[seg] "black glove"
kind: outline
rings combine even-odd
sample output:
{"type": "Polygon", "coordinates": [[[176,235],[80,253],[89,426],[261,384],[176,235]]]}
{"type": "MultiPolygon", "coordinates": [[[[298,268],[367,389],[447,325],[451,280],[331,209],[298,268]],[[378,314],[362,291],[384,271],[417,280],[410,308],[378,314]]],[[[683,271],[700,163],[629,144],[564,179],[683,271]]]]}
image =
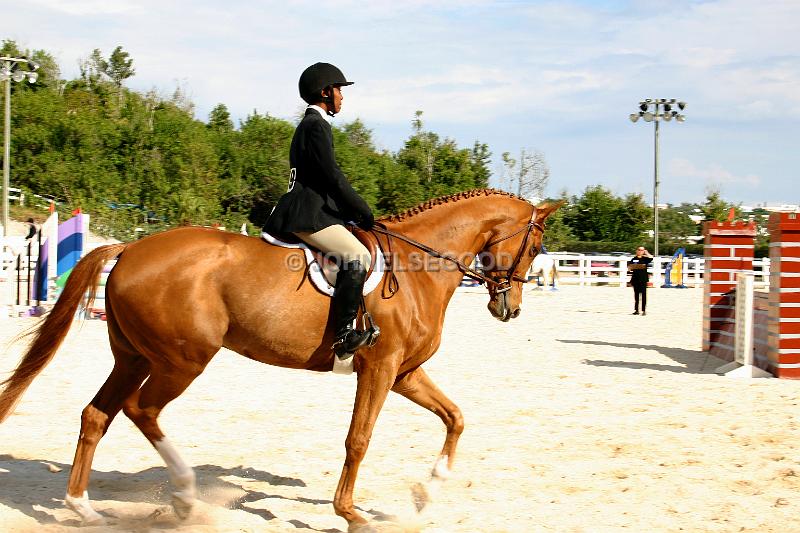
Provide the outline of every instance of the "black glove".
{"type": "Polygon", "coordinates": [[[368,231],[372,229],[374,225],[374,218],[373,213],[369,212],[363,216],[358,223],[358,227],[364,230],[368,231]]]}

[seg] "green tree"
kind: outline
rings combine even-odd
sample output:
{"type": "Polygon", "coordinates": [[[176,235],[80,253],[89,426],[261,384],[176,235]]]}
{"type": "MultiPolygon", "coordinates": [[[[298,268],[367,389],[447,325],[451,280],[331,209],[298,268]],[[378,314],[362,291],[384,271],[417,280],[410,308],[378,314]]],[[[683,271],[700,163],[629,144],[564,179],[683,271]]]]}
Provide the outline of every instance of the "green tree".
{"type": "Polygon", "coordinates": [[[471,161],[472,165],[474,186],[477,188],[484,188],[488,187],[491,174],[490,168],[492,155],[488,148],[488,145],[480,142],[476,140],[471,152],[471,161]]]}
{"type": "Polygon", "coordinates": [[[415,192],[421,190],[423,200],[438,196],[451,194],[462,191],[486,186],[488,182],[488,167],[490,154],[487,147],[478,143],[471,149],[460,149],[452,139],[441,140],[437,134],[425,130],[422,119],[423,111],[417,111],[412,122],[413,133],[396,156],[397,162],[411,173],[401,173],[399,179],[409,180],[409,183],[398,188],[415,192]]]}
{"type": "Polygon", "coordinates": [[[129,55],[129,53],[123,50],[122,46],[117,46],[112,52],[108,59],[104,58],[100,49],[94,49],[90,55],[88,61],[82,63],[81,69],[85,76],[89,77],[96,81],[100,79],[103,75],[117,87],[121,87],[124,81],[134,75],[133,60],[129,55]]]}
{"type": "Polygon", "coordinates": [[[223,103],[219,103],[210,111],[207,127],[214,130],[226,132],[230,132],[235,128],[228,108],[223,103]]]}
{"type": "Polygon", "coordinates": [[[669,205],[667,208],[659,210],[659,239],[668,247],[672,247],[681,246],[687,244],[687,237],[700,235],[701,227],[690,218],[690,215],[694,214],[695,205],[685,203],[678,206],[669,205]]]}
{"type": "Polygon", "coordinates": [[[423,113],[420,109],[415,112],[415,117],[412,121],[412,126],[414,133],[405,143],[404,146],[397,155],[397,161],[420,176],[423,183],[429,184],[432,182],[434,174],[434,148],[439,143],[439,139],[437,135],[433,133],[424,131],[424,124],[422,120],[423,113]]]}
{"type": "Polygon", "coordinates": [[[257,226],[262,226],[278,199],[286,190],[289,178],[289,148],[294,129],[288,122],[265,115],[261,115],[255,111],[242,122],[236,142],[241,169],[240,175],[231,186],[225,204],[227,209],[247,213],[250,221],[257,226]]]}
{"type": "Polygon", "coordinates": [[[379,157],[372,148],[371,132],[358,121],[345,125],[342,129],[334,128],[333,132],[336,160],[343,172],[355,189],[365,200],[370,205],[376,205],[378,191],[377,176],[381,168],[379,157]]]}
{"type": "MultiPolygon", "coordinates": [[[[97,48],[81,64],[78,79],[61,80],[57,63],[44,51],[21,51],[13,41],[2,42],[4,54],[33,57],[41,64],[37,84],[13,84],[14,102],[12,109],[12,185],[57,201],[59,212],[66,217],[77,206],[92,214],[92,230],[126,240],[179,224],[220,224],[237,229],[245,220],[259,227],[285,189],[289,171],[289,148],[295,125],[255,111],[235,128],[227,107],[221,103],[212,110],[206,123],[193,118],[194,105],[179,85],[172,96],[164,99],[152,92],[143,94],[124,88],[124,81],[135,73],[131,57],[118,46],[107,59],[97,48]]],[[[415,114],[414,131],[400,152],[376,151],[371,131],[360,119],[333,129],[336,159],[355,189],[381,214],[396,212],[435,196],[487,185],[489,177],[490,153],[486,145],[477,142],[468,150],[423,128],[422,113],[415,114]]],[[[36,199],[33,203],[44,205],[48,202],[36,199]]]]}
{"type": "Polygon", "coordinates": [[[104,62],[104,72],[117,87],[121,87],[123,82],[127,79],[135,75],[135,70],[133,67],[133,60],[129,55],[121,46],[117,46],[111,54],[108,60],[104,62]]]}
{"type": "Polygon", "coordinates": [[[737,218],[741,217],[740,209],[736,206],[727,202],[722,198],[719,190],[710,189],[707,192],[704,203],[700,206],[705,220],[710,221],[712,220],[723,221],[728,219],[731,209],[734,209],[734,216],[737,218]]]}
{"type": "Polygon", "coordinates": [[[629,194],[622,198],[616,196],[609,190],[599,185],[586,188],[582,196],[572,198],[570,205],[564,208],[563,220],[580,241],[606,241],[624,243],[635,243],[641,240],[651,220],[648,206],[644,203],[642,195],[629,194]]]}
{"type": "Polygon", "coordinates": [[[546,230],[543,237],[543,243],[547,251],[551,252],[568,250],[570,246],[576,239],[571,229],[565,221],[564,217],[569,204],[569,199],[566,191],[563,190],[559,198],[549,198],[545,201],[552,203],[558,202],[562,203],[562,207],[554,212],[547,218],[546,225],[546,230]]]}

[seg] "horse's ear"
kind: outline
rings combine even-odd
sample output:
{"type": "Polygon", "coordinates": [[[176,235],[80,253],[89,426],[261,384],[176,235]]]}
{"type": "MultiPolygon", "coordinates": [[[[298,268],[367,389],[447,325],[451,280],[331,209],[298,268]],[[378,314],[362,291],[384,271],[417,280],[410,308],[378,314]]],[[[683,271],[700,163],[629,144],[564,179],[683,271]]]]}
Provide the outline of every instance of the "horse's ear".
{"type": "Polygon", "coordinates": [[[537,222],[543,222],[547,218],[553,213],[560,208],[566,203],[566,200],[561,200],[556,202],[544,202],[536,206],[537,210],[537,214],[536,218],[537,222]]]}

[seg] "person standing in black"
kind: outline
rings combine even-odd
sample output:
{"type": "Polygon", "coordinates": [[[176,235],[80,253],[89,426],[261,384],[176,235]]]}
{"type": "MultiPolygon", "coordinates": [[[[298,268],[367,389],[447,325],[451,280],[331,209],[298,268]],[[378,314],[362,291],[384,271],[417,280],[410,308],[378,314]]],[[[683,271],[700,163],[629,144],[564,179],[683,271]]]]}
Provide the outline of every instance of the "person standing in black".
{"type": "Polygon", "coordinates": [[[35,222],[33,218],[28,218],[26,224],[28,227],[28,232],[25,238],[27,241],[31,241],[36,235],[38,231],[35,222]]]}
{"type": "Polygon", "coordinates": [[[290,172],[288,190],[279,200],[264,226],[264,231],[273,235],[292,233],[306,243],[338,261],[339,268],[333,296],[332,309],[335,337],[333,351],[340,360],[346,360],[369,341],[375,332],[356,329],[353,324],[358,312],[364,283],[371,259],[368,251],[344,225],[348,222],[354,222],[363,229],[370,230],[375,222],[369,206],[352,187],[335,161],[332,131],[329,120],[341,110],[343,97],[340,88],[352,84],[336,66],[326,63],[314,63],[301,74],[298,85],[301,98],[309,105],[294,134],[290,149],[290,172]]]}
{"type": "Polygon", "coordinates": [[[634,290],[635,308],[633,315],[639,315],[639,304],[641,295],[641,315],[646,315],[646,304],[647,300],[646,293],[649,277],[647,269],[651,262],[653,257],[644,247],[641,246],[636,249],[636,255],[628,263],[628,270],[631,274],[630,283],[634,290]]]}

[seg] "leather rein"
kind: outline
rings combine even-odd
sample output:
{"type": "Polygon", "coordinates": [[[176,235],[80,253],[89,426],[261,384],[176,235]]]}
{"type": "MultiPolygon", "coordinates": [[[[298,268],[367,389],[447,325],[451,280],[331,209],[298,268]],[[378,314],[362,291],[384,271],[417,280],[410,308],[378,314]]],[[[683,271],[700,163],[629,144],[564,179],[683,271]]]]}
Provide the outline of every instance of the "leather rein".
{"type": "Polygon", "coordinates": [[[484,250],[525,232],[524,238],[512,264],[508,269],[494,271],[491,273],[505,273],[505,275],[490,277],[472,268],[456,258],[442,253],[437,250],[406,236],[393,231],[380,224],[373,226],[372,231],[385,235],[391,251],[391,237],[407,243],[433,257],[453,263],[463,275],[481,283],[486,283],[487,287],[494,289],[496,293],[502,293],[511,289],[511,282],[516,281],[527,284],[527,279],[517,275],[515,271],[521,260],[534,227],[544,234],[545,227],[535,220],[537,213],[537,209],[534,205],[532,214],[528,223],[517,231],[488,242],[485,246],[484,250]]]}

